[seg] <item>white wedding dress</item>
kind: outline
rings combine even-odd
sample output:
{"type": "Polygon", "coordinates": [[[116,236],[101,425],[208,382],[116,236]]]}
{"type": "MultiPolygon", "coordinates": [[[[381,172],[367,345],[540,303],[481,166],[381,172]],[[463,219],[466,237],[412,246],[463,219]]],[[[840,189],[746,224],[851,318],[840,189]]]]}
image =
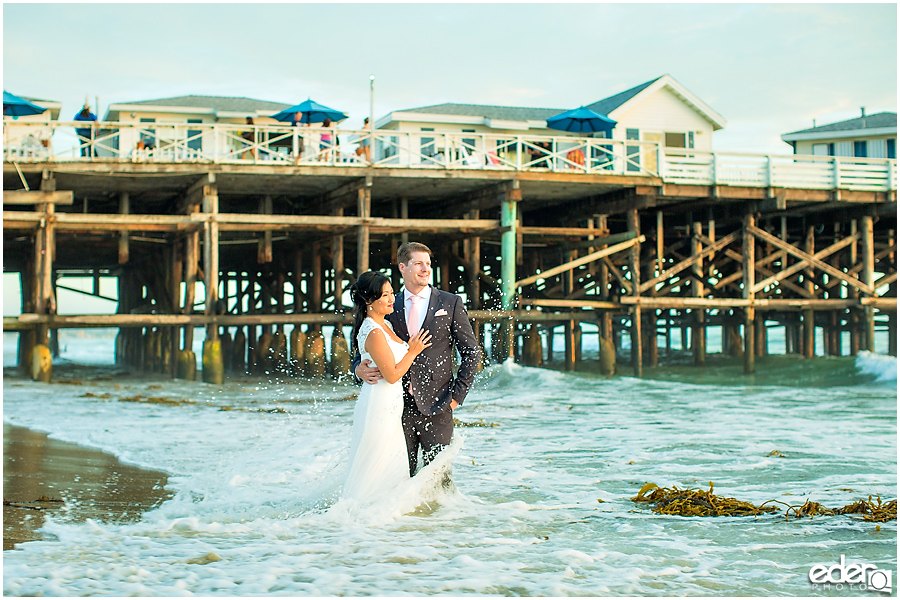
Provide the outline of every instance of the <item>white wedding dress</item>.
{"type": "MultiPolygon", "coordinates": [[[[341,497],[362,501],[394,489],[410,478],[406,444],[402,426],[403,394],[401,381],[391,384],[382,379],[373,385],[364,382],[354,412],[348,470],[341,497]]],[[[381,327],[370,318],[366,318],[361,325],[357,338],[361,360],[371,359],[371,355],[364,350],[368,334],[381,327]]],[[[397,363],[409,350],[406,342],[394,342],[388,332],[384,331],[384,335],[397,363]]]]}

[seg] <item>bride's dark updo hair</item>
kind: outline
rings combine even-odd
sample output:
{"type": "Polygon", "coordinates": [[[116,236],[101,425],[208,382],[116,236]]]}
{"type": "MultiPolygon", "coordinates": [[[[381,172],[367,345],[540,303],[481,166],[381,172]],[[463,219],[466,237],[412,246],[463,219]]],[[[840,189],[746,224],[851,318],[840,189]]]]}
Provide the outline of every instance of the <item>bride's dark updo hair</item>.
{"type": "Polygon", "coordinates": [[[357,345],[357,335],[363,322],[367,315],[367,307],[381,297],[385,283],[389,282],[389,278],[377,271],[367,271],[361,275],[350,288],[350,294],[356,308],[351,343],[352,352],[354,353],[358,350],[357,345]]]}

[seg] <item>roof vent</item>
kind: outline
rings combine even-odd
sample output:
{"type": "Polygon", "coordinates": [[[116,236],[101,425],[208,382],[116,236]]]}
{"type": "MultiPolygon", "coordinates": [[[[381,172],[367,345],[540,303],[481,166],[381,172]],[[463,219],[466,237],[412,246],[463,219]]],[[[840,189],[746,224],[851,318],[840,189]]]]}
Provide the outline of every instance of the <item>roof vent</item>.
{"type": "Polygon", "coordinates": [[[861,106],[861,117],[866,117],[866,113],[864,105],[862,108],[861,106]]]}

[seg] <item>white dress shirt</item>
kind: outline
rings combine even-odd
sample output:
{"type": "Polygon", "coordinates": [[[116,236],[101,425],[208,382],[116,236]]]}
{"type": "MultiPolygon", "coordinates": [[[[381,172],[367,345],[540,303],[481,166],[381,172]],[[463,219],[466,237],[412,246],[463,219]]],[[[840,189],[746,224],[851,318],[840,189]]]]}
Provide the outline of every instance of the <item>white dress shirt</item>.
{"type": "Polygon", "coordinates": [[[419,311],[418,317],[418,321],[416,330],[420,330],[424,322],[431,296],[431,286],[427,286],[417,294],[412,294],[409,289],[404,287],[404,294],[405,314],[407,317],[410,313],[412,303],[411,296],[415,295],[419,298],[416,300],[419,311]]]}

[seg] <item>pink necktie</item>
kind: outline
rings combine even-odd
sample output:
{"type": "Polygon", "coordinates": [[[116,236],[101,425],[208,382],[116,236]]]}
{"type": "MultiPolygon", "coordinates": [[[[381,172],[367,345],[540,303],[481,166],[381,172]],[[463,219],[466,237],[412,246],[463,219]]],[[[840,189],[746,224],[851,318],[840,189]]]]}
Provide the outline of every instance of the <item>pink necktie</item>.
{"type": "Polygon", "coordinates": [[[420,299],[417,295],[412,295],[410,298],[411,305],[407,320],[408,330],[410,339],[414,338],[418,332],[419,328],[418,324],[419,320],[419,309],[416,301],[420,299]]]}
{"type": "MultiPolygon", "coordinates": [[[[407,322],[409,335],[409,339],[412,340],[418,332],[419,311],[417,302],[420,298],[415,295],[410,295],[410,309],[407,318],[407,322]]],[[[410,376],[410,382],[408,388],[410,395],[413,395],[412,380],[410,376]]]]}

